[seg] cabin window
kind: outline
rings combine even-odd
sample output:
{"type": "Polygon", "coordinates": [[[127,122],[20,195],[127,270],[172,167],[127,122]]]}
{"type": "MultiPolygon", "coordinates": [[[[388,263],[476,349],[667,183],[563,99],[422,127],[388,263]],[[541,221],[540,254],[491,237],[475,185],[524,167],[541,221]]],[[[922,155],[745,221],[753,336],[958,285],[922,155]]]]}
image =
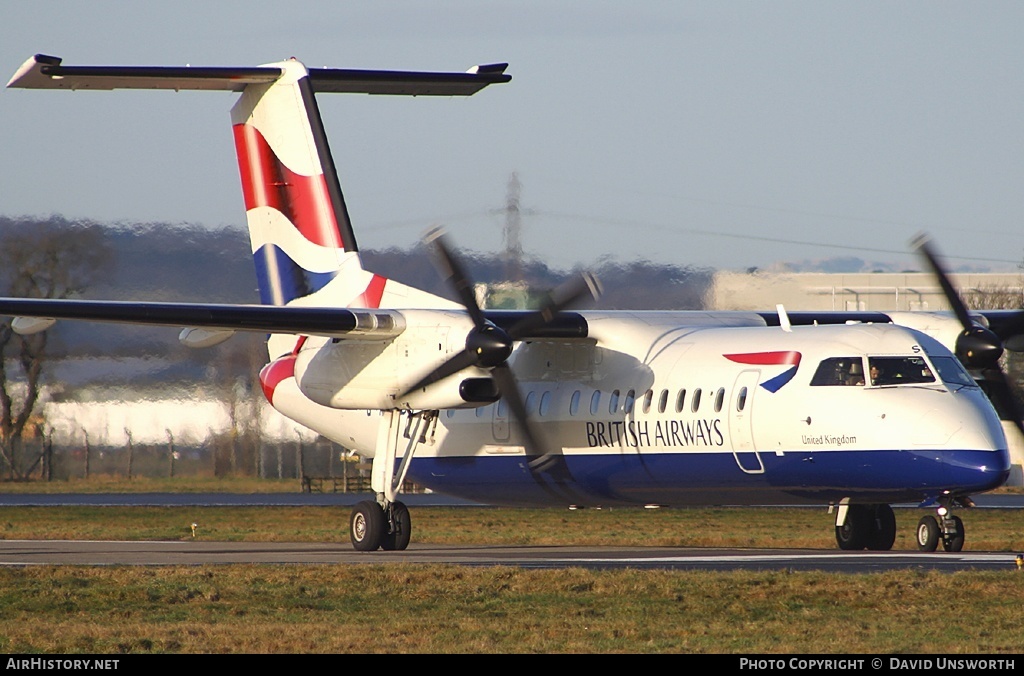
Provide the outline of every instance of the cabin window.
{"type": "Polygon", "coordinates": [[[869,366],[870,384],[878,386],[892,385],[933,383],[937,380],[922,356],[908,356],[906,357],[869,357],[869,366]]]}
{"type": "Polygon", "coordinates": [[[736,410],[741,413],[745,407],[748,391],[747,387],[743,386],[745,387],[741,387],[738,393],[736,403],[736,410]]]}
{"type": "Polygon", "coordinates": [[[663,389],[660,396],[659,400],[658,409],[659,413],[664,413],[666,409],[669,395],[669,391],[667,389],[663,389]]]}
{"type": "Polygon", "coordinates": [[[508,406],[506,400],[503,398],[498,401],[496,412],[496,417],[503,418],[507,416],[507,412],[508,406]]]}
{"type": "Polygon", "coordinates": [[[446,412],[447,417],[450,419],[454,417],[455,413],[454,409],[448,409],[446,412]]]}
{"type": "Polygon", "coordinates": [[[702,389],[698,388],[693,391],[691,402],[691,412],[697,412],[700,404],[702,389]]]}
{"type": "Polygon", "coordinates": [[[613,390],[609,399],[609,404],[608,411],[612,414],[616,413],[618,408],[619,398],[620,394],[618,389],[613,390]]]}
{"type": "Polygon", "coordinates": [[[635,391],[631,389],[627,392],[624,403],[624,411],[626,414],[630,414],[633,412],[633,408],[635,401],[635,391]]]}
{"type": "Polygon", "coordinates": [[[579,409],[579,405],[581,397],[581,393],[579,390],[575,390],[571,398],[569,410],[571,416],[577,415],[579,409]]]}
{"type": "Polygon", "coordinates": [[[676,412],[682,412],[686,396],[686,389],[680,389],[677,395],[675,404],[675,408],[676,412]]]}
{"type": "Polygon", "coordinates": [[[642,407],[642,412],[645,414],[649,413],[652,404],[653,398],[653,390],[648,389],[645,394],[642,407]]]}
{"type": "Polygon", "coordinates": [[[715,412],[720,412],[722,409],[724,401],[724,396],[725,392],[724,388],[719,388],[716,394],[715,402],[714,407],[715,412]]]}
{"type": "Polygon", "coordinates": [[[811,386],[850,386],[865,385],[863,362],[860,357],[836,357],[823,360],[819,365],[811,381],[811,386]]]}
{"type": "Polygon", "coordinates": [[[591,415],[596,415],[599,409],[601,394],[599,390],[595,390],[592,396],[590,408],[591,415]]]}
{"type": "Polygon", "coordinates": [[[530,391],[527,395],[525,401],[525,410],[529,413],[533,407],[536,399],[536,395],[534,391],[530,391]]]}
{"type": "Polygon", "coordinates": [[[550,409],[551,399],[552,395],[550,391],[545,391],[541,396],[539,413],[542,417],[547,415],[550,409]]]}
{"type": "Polygon", "coordinates": [[[477,418],[483,417],[485,410],[489,407],[485,406],[480,406],[475,409],[475,413],[477,418]]]}

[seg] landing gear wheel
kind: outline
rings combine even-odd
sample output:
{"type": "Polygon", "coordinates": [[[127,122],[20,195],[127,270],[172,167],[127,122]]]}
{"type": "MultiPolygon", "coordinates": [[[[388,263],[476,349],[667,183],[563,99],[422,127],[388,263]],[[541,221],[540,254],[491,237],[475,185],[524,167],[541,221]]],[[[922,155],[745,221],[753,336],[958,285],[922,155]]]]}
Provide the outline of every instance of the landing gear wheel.
{"type": "Polygon", "coordinates": [[[381,545],[387,526],[383,509],[377,502],[370,500],[358,502],[354,507],[350,516],[350,535],[353,546],[357,551],[376,551],[381,545]]]}
{"type": "MultiPolygon", "coordinates": [[[[404,503],[397,501],[391,504],[391,517],[390,521],[391,531],[384,533],[381,542],[381,549],[386,550],[405,550],[408,546],[411,536],[411,517],[408,509],[404,503]]],[[[384,530],[388,531],[389,521],[385,516],[384,530]]]]}
{"type": "Polygon", "coordinates": [[[845,550],[861,550],[865,548],[871,533],[872,522],[870,508],[866,505],[849,505],[845,521],[843,525],[835,527],[836,539],[839,548],[845,550]]]}
{"type": "Polygon", "coordinates": [[[956,516],[950,516],[945,521],[946,531],[942,536],[943,547],[946,552],[960,552],[963,548],[965,537],[965,533],[962,520],[956,516]]]}
{"type": "Polygon", "coordinates": [[[917,546],[920,551],[932,552],[936,551],[941,532],[934,516],[926,515],[919,520],[916,533],[917,546]]]}
{"type": "Polygon", "coordinates": [[[867,550],[882,551],[891,550],[896,538],[896,522],[895,515],[890,505],[886,504],[873,505],[870,524],[872,528],[866,542],[867,550]]]}

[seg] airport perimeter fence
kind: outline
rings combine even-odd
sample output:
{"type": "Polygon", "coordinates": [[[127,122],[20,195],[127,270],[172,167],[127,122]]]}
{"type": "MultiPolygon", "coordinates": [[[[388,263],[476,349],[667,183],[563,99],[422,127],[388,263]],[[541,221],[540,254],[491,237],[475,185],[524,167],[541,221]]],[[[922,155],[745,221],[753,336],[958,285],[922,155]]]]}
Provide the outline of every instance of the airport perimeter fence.
{"type": "MultiPolygon", "coordinates": [[[[307,492],[365,492],[370,490],[371,463],[348,450],[323,438],[310,442],[302,441],[270,442],[247,438],[214,438],[202,444],[179,443],[170,437],[164,444],[129,444],[117,447],[90,444],[86,438],[83,443],[64,446],[55,445],[47,438],[24,440],[14,452],[14,469],[5,459],[0,462],[0,480],[43,481],[87,480],[92,477],[134,478],[245,477],[282,480],[295,479],[296,490],[307,492]]],[[[408,481],[403,488],[406,492],[421,492],[416,485],[408,481]]]]}

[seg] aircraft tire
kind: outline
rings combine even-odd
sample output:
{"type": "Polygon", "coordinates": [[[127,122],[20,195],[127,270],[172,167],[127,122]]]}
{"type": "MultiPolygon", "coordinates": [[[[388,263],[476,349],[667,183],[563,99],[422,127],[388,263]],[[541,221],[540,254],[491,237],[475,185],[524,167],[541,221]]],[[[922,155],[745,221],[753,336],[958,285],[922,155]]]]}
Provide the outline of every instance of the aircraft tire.
{"type": "Polygon", "coordinates": [[[870,522],[871,530],[866,542],[866,549],[876,551],[888,551],[892,549],[896,536],[896,522],[895,515],[890,505],[886,504],[873,505],[870,522]]]}
{"type": "Polygon", "coordinates": [[[961,552],[963,547],[965,538],[964,524],[958,516],[950,516],[949,518],[955,523],[955,532],[947,535],[944,534],[942,539],[943,543],[943,547],[946,552],[961,552]]]}
{"type": "MultiPolygon", "coordinates": [[[[409,510],[404,503],[397,501],[391,504],[394,532],[385,532],[382,537],[381,546],[382,550],[405,550],[408,546],[411,536],[411,519],[409,510]]],[[[385,520],[384,531],[388,530],[387,518],[385,520]]]]}
{"type": "Polygon", "coordinates": [[[863,550],[867,544],[872,531],[873,520],[871,515],[870,507],[866,505],[850,505],[847,512],[845,523],[841,526],[836,526],[835,530],[837,543],[840,549],[850,551],[863,550]]]}
{"type": "Polygon", "coordinates": [[[931,552],[936,551],[938,543],[941,534],[936,518],[930,515],[926,515],[919,520],[916,533],[917,546],[920,551],[931,552]]]}
{"type": "Polygon", "coordinates": [[[376,501],[366,500],[358,503],[354,506],[350,516],[350,535],[353,546],[357,551],[375,551],[379,548],[386,529],[385,515],[383,509],[376,501]]]}

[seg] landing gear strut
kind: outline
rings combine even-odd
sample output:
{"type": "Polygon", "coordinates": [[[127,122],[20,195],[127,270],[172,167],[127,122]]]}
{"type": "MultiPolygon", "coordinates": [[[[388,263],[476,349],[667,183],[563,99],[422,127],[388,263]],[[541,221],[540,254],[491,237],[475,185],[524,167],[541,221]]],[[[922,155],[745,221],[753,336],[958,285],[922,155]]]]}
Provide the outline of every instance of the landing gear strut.
{"type": "Polygon", "coordinates": [[[409,546],[411,535],[411,519],[409,510],[405,504],[397,500],[409,463],[420,443],[432,443],[431,431],[437,419],[437,411],[407,412],[390,410],[384,412],[385,420],[379,432],[371,473],[371,484],[377,499],[361,501],[354,506],[350,514],[349,529],[352,544],[357,551],[404,550],[409,546]],[[401,443],[405,443],[405,452],[399,465],[398,460],[398,448],[401,443]]]}

